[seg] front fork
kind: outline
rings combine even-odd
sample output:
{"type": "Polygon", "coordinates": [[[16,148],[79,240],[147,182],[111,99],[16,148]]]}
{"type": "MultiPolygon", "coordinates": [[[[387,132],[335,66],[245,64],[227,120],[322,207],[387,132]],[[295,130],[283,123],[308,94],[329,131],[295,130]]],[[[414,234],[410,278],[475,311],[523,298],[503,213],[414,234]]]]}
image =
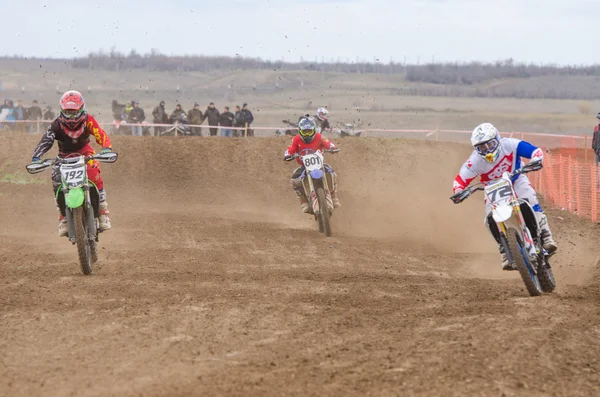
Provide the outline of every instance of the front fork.
{"type": "MultiPolygon", "coordinates": [[[[91,202],[89,190],[89,185],[84,188],[85,195],[85,199],[82,205],[84,209],[85,222],[87,223],[88,237],[92,240],[98,241],[97,233],[97,229],[96,219],[94,215],[94,210],[91,202]]],[[[68,230],[68,237],[71,243],[76,244],[75,228],[73,216],[73,209],[68,207],[65,203],[65,214],[67,222],[68,230]]]]}
{"type": "MultiPolygon", "coordinates": [[[[320,210],[316,192],[313,179],[307,171],[306,179],[308,180],[308,192],[305,185],[303,182],[303,186],[305,190],[305,196],[310,197],[310,201],[315,215],[319,213],[320,210]]],[[[333,204],[330,191],[328,185],[327,174],[324,170],[322,180],[324,191],[326,195],[327,205],[330,209],[333,209],[333,204]]]]}
{"type": "MultiPolygon", "coordinates": [[[[531,234],[527,227],[521,212],[520,207],[517,205],[512,207],[515,214],[518,221],[518,223],[511,217],[508,221],[511,223],[517,223],[516,228],[521,231],[521,235],[527,251],[530,258],[536,258],[538,254],[536,247],[531,234]]],[[[496,222],[498,229],[501,233],[501,235],[507,236],[508,231],[508,227],[505,222],[496,222]]],[[[510,257],[510,254],[507,246],[504,246],[505,251],[510,257]]],[[[506,241],[501,241],[501,244],[507,245],[506,241]]]]}

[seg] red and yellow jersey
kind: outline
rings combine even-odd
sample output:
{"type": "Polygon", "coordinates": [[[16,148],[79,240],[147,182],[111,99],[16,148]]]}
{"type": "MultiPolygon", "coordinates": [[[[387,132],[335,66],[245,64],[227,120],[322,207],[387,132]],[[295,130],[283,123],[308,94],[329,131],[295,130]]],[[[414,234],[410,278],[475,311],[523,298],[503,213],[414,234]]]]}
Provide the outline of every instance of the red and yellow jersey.
{"type": "Polygon", "coordinates": [[[103,148],[112,148],[110,140],[107,134],[100,126],[93,116],[88,115],[84,125],[84,131],[78,137],[74,139],[67,135],[58,119],[54,120],[48,128],[46,132],[43,136],[35,150],[33,156],[40,158],[53,147],[54,141],[58,141],[59,151],[59,155],[64,155],[79,152],[87,146],[90,141],[90,137],[94,137],[97,143],[103,148]]]}
{"type": "MultiPolygon", "coordinates": [[[[296,153],[301,153],[304,149],[320,150],[324,149],[329,150],[337,148],[332,141],[324,137],[320,133],[316,133],[313,140],[309,143],[304,142],[299,134],[294,136],[290,145],[285,152],[284,156],[290,156],[296,153]]],[[[295,160],[299,163],[297,164],[303,165],[299,157],[295,160]]]]}

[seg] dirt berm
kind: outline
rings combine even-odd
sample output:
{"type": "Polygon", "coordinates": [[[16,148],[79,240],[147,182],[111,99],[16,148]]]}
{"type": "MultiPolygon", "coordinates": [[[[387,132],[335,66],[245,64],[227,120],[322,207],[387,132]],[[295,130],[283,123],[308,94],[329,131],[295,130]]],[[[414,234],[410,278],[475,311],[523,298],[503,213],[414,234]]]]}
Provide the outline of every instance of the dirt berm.
{"type": "Polygon", "coordinates": [[[0,156],[0,396],[588,396],[600,395],[600,283],[594,278],[599,234],[597,226],[563,212],[550,211],[550,221],[561,250],[554,258],[558,288],[554,294],[531,299],[516,272],[501,272],[498,253],[483,225],[483,202],[480,194],[457,206],[449,201],[453,177],[470,150],[468,146],[404,140],[348,139],[337,142],[342,151],[326,158],[339,173],[341,209],[333,214],[333,238],[320,236],[311,217],[302,214],[288,181],[294,166],[281,160],[288,139],[227,140],[220,138],[114,138],[114,148],[120,155],[118,163],[102,165],[114,229],[101,236],[101,259],[92,276],[82,276],[73,246],[56,236],[56,214],[52,198],[49,172],[30,177],[23,170],[39,137],[3,136],[0,156]]]}

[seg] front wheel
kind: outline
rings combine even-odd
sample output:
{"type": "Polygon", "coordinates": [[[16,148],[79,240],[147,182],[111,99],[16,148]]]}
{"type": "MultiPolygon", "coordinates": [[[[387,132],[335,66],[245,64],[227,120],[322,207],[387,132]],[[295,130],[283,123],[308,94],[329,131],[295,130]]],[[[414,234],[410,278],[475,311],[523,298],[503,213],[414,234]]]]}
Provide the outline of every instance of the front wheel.
{"type": "Polygon", "coordinates": [[[326,196],[323,188],[319,187],[316,191],[320,214],[318,215],[319,225],[319,231],[325,234],[325,236],[330,237],[332,233],[331,232],[330,222],[329,217],[329,209],[327,203],[326,196]]]}
{"type": "Polygon", "coordinates": [[[75,236],[79,260],[82,271],[85,275],[90,275],[92,272],[92,252],[88,235],[86,219],[83,206],[81,206],[73,209],[73,219],[75,232],[75,236]]]}
{"type": "Polygon", "coordinates": [[[553,292],[556,287],[556,282],[553,273],[552,269],[549,264],[544,261],[544,258],[541,258],[542,264],[538,270],[538,277],[543,291],[548,293],[553,292]]]}
{"type": "Polygon", "coordinates": [[[528,252],[523,243],[519,232],[513,228],[509,228],[506,236],[511,258],[519,272],[530,296],[540,296],[542,293],[542,287],[540,281],[534,269],[534,265],[529,258],[528,252]]]}
{"type": "Polygon", "coordinates": [[[92,264],[94,264],[98,261],[99,257],[98,250],[97,242],[94,240],[89,240],[90,247],[91,259],[92,264]]]}

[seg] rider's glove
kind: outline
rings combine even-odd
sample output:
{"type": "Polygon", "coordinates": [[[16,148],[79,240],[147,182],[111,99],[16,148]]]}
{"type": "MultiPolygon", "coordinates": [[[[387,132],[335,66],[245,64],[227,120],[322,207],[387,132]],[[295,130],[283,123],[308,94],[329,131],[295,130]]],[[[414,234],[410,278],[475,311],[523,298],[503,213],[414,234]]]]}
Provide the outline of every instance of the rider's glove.
{"type": "Polygon", "coordinates": [[[38,157],[33,157],[32,159],[32,163],[41,163],[41,159],[38,157]]]}
{"type": "Polygon", "coordinates": [[[101,154],[111,153],[113,151],[109,148],[103,148],[100,153],[101,154]]]}
{"type": "Polygon", "coordinates": [[[287,161],[291,160],[292,156],[286,155],[284,155],[283,160],[285,161],[287,161]]]}

